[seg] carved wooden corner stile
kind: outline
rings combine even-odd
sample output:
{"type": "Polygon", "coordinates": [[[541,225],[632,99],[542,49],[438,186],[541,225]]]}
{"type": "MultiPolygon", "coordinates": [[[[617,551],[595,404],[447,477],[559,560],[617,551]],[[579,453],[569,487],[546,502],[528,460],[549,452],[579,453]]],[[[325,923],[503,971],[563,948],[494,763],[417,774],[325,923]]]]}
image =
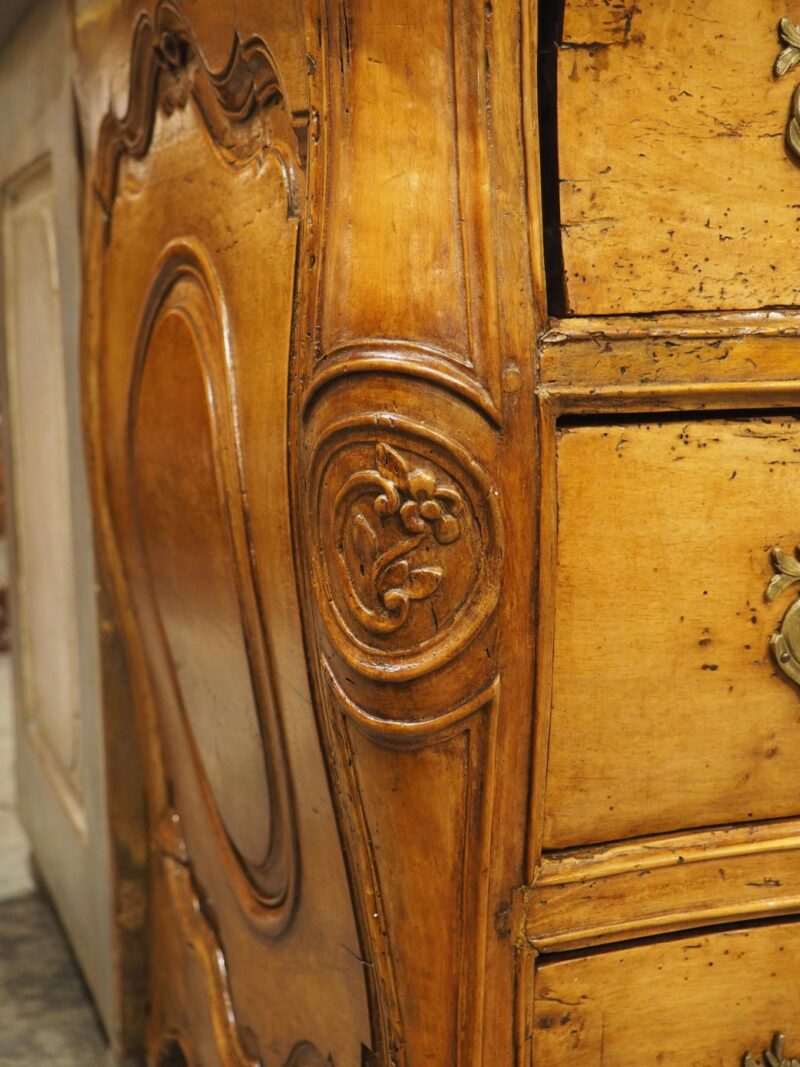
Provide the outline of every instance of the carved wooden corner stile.
{"type": "Polygon", "coordinates": [[[528,684],[529,661],[501,667],[499,632],[516,610],[529,614],[530,588],[506,589],[507,531],[502,484],[527,479],[531,457],[520,458],[515,416],[520,377],[512,338],[503,335],[493,201],[490,192],[489,97],[500,89],[484,80],[492,45],[492,8],[471,0],[423,5],[415,1],[400,26],[366,3],[326,4],[313,80],[323,119],[309,147],[309,228],[306,232],[294,418],[295,501],[322,733],[359,915],[371,1000],[374,1063],[388,1067],[436,1062],[465,1067],[508,1061],[510,1034],[487,999],[487,968],[494,967],[493,996],[513,999],[513,946],[494,928],[522,875],[521,855],[497,857],[494,841],[499,820],[527,803],[527,779],[498,783],[501,744],[528,745],[527,724],[518,718],[516,743],[502,727],[504,695],[528,684]],[[436,143],[416,146],[409,132],[423,114],[436,143]],[[399,128],[386,119],[398,98],[407,110],[399,128]]]}

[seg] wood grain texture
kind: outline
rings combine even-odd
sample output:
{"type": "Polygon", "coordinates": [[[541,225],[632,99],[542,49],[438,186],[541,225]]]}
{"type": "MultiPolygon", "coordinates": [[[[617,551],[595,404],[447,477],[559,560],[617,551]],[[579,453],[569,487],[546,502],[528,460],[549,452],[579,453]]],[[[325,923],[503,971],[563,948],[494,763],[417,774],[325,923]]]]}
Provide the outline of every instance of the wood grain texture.
{"type": "Polygon", "coordinates": [[[615,393],[620,396],[657,395],[660,390],[673,398],[680,388],[706,394],[709,402],[713,389],[748,391],[752,403],[758,403],[759,389],[782,386],[787,393],[796,383],[795,373],[800,345],[800,320],[794,312],[768,312],[764,313],[672,316],[666,314],[640,319],[623,316],[613,319],[583,319],[555,321],[539,342],[539,388],[549,395],[591,398],[615,393]]]}
{"type": "MultiPolygon", "coordinates": [[[[769,637],[787,604],[763,605],[773,543],[793,548],[800,438],[794,414],[794,354],[800,327],[792,310],[748,314],[743,281],[727,316],[721,284],[693,314],[637,318],[636,285],[612,279],[582,320],[544,323],[535,67],[536,4],[450,0],[393,6],[383,0],[285,0],[267,7],[253,3],[157,4],[129,26],[131,101],[111,91],[114,47],[86,78],[87,93],[109,87],[110,115],[87,103],[93,183],[87,195],[87,406],[97,517],[135,682],[152,826],[150,1056],[159,1067],[179,1048],[190,1065],[461,1067],[567,1063],[576,1047],[601,1064],[605,1014],[617,1064],[760,1049],[782,1025],[781,941],[795,936],[791,922],[640,944],[642,936],[795,913],[797,696],[769,660],[769,637]],[[746,1004],[746,974],[755,974],[761,999],[701,1048],[680,1023],[746,1004]]],[[[560,103],[585,89],[587,63],[621,64],[647,46],[685,66],[723,39],[694,39],[673,11],[675,40],[637,37],[637,21],[672,28],[663,8],[569,5],[565,25],[578,81],[562,81],[560,103]]],[[[684,308],[683,277],[650,255],[640,283],[657,308],[684,308]]],[[[611,80],[588,152],[601,151],[606,128],[624,159],[623,81],[611,80]]],[[[711,119],[686,130],[692,152],[722,152],[711,119]]],[[[744,249],[711,235],[725,250],[719,276],[739,277],[744,249]]],[[[659,167],[660,194],[634,209],[671,211],[669,170],[659,167]]],[[[752,230],[753,293],[772,245],[752,230]]],[[[574,143],[578,106],[562,119],[561,138],[574,143]]],[[[766,107],[746,81],[736,106],[766,107]]],[[[702,21],[690,0],[683,22],[702,21]]]]}
{"type": "Polygon", "coordinates": [[[510,912],[513,887],[522,874],[523,844],[502,829],[525,819],[527,764],[515,776],[496,773],[513,754],[528,750],[532,721],[516,711],[530,696],[532,659],[502,656],[503,634],[528,635],[533,545],[513,501],[529,496],[535,481],[534,457],[524,446],[533,436],[531,368],[526,358],[533,322],[526,239],[519,84],[518,14],[511,5],[459,1],[391,10],[381,3],[359,2],[324,6],[328,28],[318,69],[327,117],[309,152],[309,274],[304,280],[301,360],[294,406],[302,554],[308,565],[306,595],[326,744],[360,914],[364,952],[369,965],[376,1058],[382,1064],[495,1064],[513,1055],[514,952],[510,912]]]}
{"type": "Polygon", "coordinates": [[[739,1064],[748,1050],[757,1055],[770,1046],[776,1030],[787,1034],[789,1056],[800,1043],[792,1028],[800,1007],[800,996],[792,976],[792,959],[800,938],[800,927],[792,922],[775,925],[697,935],[540,964],[536,973],[533,1023],[537,1066],[558,1067],[575,1059],[592,1067],[607,1063],[620,1067],[637,1067],[642,1063],[657,1062],[668,1067],[689,1064],[698,1067],[739,1064]]]}
{"type": "Polygon", "coordinates": [[[236,1067],[259,1058],[266,1064],[489,1065],[512,1055],[514,978],[511,899],[523,876],[524,835],[506,836],[501,827],[524,823],[529,788],[527,763],[512,777],[495,771],[530,745],[531,719],[515,712],[530,695],[532,659],[499,657],[502,633],[529,634],[534,544],[512,501],[530,497],[534,486],[532,370],[526,358],[534,320],[529,282],[517,8],[464,0],[398,13],[370,0],[343,4],[153,5],[123,29],[132,42],[129,97],[113,88],[119,37],[112,17],[104,33],[82,8],[88,53],[101,44],[83,80],[91,181],[87,194],[86,392],[97,518],[134,677],[153,826],[173,813],[172,837],[152,839],[150,1057],[157,1063],[181,1049],[187,1062],[236,1067]],[[103,118],[95,96],[106,89],[114,104],[103,118]],[[227,985],[213,972],[221,952],[227,985]]]}
{"type": "Polygon", "coordinates": [[[243,12],[241,25],[257,23],[262,35],[239,38],[229,13],[209,30],[207,15],[191,22],[176,5],[160,2],[126,28],[131,48],[129,101],[103,120],[86,191],[85,387],[97,524],[134,681],[135,705],[147,779],[150,840],[149,949],[151,959],[148,1055],[154,1064],[182,1047],[188,1062],[230,1067],[262,1062],[306,1064],[359,1062],[370,1039],[362,964],[309,689],[291,544],[286,417],[307,97],[290,101],[272,52],[304,51],[302,22],[290,3],[257,18],[243,12]],[[153,835],[167,813],[175,816],[170,839],[153,835]],[[219,67],[206,65],[206,48],[225,55],[219,67]],[[265,566],[267,545],[283,562],[265,566]]]}
{"type": "Polygon", "coordinates": [[[525,891],[526,931],[531,944],[540,952],[550,953],[721,923],[798,913],[800,905],[796,884],[799,839],[796,819],[776,822],[641,839],[610,846],[593,847],[545,856],[531,888],[525,891]]]}
{"type": "Polygon", "coordinates": [[[793,418],[651,422],[563,429],[558,440],[558,527],[553,684],[544,833],[546,849],[699,826],[795,815],[796,799],[781,786],[798,757],[796,692],[775,674],[768,641],[786,605],[764,605],[764,591],[772,573],[768,550],[775,544],[792,543],[790,523],[798,503],[795,473],[800,436],[793,418]]]}
{"type": "Polygon", "coordinates": [[[797,276],[790,264],[796,230],[800,174],[783,145],[794,77],[774,81],[772,71],[779,52],[778,20],[789,12],[782,0],[753,4],[745,0],[698,0],[679,5],[612,3],[567,0],[558,59],[559,179],[566,301],[569,314],[637,313],[671,309],[742,309],[798,303],[797,276]]]}

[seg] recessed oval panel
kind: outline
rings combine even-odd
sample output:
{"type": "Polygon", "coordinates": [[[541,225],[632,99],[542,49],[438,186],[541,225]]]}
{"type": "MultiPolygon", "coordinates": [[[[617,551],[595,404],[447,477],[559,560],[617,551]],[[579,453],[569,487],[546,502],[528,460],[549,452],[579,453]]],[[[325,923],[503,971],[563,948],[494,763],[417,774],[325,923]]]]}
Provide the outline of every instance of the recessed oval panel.
{"type": "Polygon", "coordinates": [[[246,584],[250,579],[237,556],[231,510],[240,500],[239,486],[225,486],[237,472],[227,395],[214,387],[213,367],[224,367],[224,341],[218,319],[201,284],[192,275],[181,275],[170,285],[153,316],[140,358],[139,379],[131,413],[132,476],[135,505],[151,594],[157,608],[172,676],[198,759],[225,830],[257,889],[270,897],[280,896],[287,876],[284,864],[273,860],[281,848],[280,813],[274,812],[275,796],[268,775],[252,654],[253,634],[245,616],[246,584]]]}

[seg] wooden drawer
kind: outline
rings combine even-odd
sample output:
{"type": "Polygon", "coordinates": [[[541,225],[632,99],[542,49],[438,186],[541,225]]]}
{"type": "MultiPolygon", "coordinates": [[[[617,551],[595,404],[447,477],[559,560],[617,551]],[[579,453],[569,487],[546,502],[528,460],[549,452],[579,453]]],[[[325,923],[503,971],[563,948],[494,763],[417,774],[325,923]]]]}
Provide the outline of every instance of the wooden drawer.
{"type": "Polygon", "coordinates": [[[770,638],[797,596],[791,587],[767,604],[764,593],[775,570],[770,551],[777,544],[791,554],[800,536],[800,423],[787,415],[767,418],[642,419],[561,427],[557,442],[557,543],[553,572],[555,615],[552,686],[549,703],[549,744],[544,802],[544,849],[557,849],[691,828],[787,817],[800,813],[800,790],[795,783],[800,756],[799,695],[770,654],[770,638]]]}
{"type": "Polygon", "coordinates": [[[794,962],[800,949],[800,924],[787,923],[684,937],[539,964],[534,980],[533,1041],[535,1067],[560,1067],[578,1063],[583,1067],[639,1067],[656,1063],[663,1067],[739,1067],[748,1051],[759,1064],[776,1031],[786,1033],[786,1054],[800,1058],[800,985],[796,980],[794,962]]]}
{"type": "Polygon", "coordinates": [[[557,59],[557,159],[545,173],[545,181],[560,181],[553,201],[560,204],[566,313],[582,315],[676,309],[712,310],[798,304],[798,287],[792,264],[797,234],[800,175],[785,137],[798,71],[774,79],[773,67],[783,45],[777,34],[780,17],[800,14],[783,0],[688,0],[680,5],[567,0],[557,59]]]}

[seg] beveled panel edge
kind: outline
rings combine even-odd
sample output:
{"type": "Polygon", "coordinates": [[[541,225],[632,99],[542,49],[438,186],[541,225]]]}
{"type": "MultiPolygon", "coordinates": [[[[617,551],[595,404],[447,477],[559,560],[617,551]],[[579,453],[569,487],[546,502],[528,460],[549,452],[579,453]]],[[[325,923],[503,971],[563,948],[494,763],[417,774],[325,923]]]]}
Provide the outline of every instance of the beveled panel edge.
{"type": "MultiPolygon", "coordinates": [[[[211,432],[219,456],[215,466],[219,509],[226,527],[245,647],[250,668],[253,699],[263,739],[263,764],[272,806],[271,822],[273,843],[266,861],[267,869],[278,870],[281,888],[268,896],[238,852],[210,784],[202,753],[181,696],[177,696],[184,739],[220,850],[221,859],[238,902],[254,926],[273,937],[280,937],[293,921],[300,890],[300,858],[293,789],[283,733],[283,711],[274,691],[269,631],[257,594],[248,526],[240,501],[244,494],[240,447],[236,426],[238,399],[233,370],[234,357],[222,284],[208,251],[198,237],[169,240],[154,265],[140,318],[131,369],[126,426],[128,477],[133,501],[136,479],[133,453],[139,391],[152,335],[160,316],[170,308],[177,286],[183,283],[196,289],[192,329],[199,329],[198,310],[210,315],[209,328],[217,331],[218,352],[197,342],[208,403],[211,432]]],[[[157,629],[176,695],[180,690],[156,600],[152,577],[148,572],[148,587],[159,623],[157,629]]],[[[133,512],[138,537],[144,537],[137,508],[133,512]]],[[[167,729],[155,712],[161,733],[167,729]]],[[[169,761],[165,751],[163,757],[167,774],[169,761]]]]}
{"type": "Polygon", "coordinates": [[[573,341],[592,341],[598,339],[644,339],[656,337],[681,338],[735,337],[744,334],[771,336],[800,336],[800,308],[784,308],[777,307],[746,311],[696,312],[692,311],[680,312],[645,313],[630,315],[551,317],[540,339],[541,345],[560,345],[573,341]]]}
{"type": "Polygon", "coordinates": [[[567,320],[551,320],[550,327],[539,339],[536,352],[539,388],[548,395],[573,399],[580,396],[626,400],[640,392],[652,393],[655,400],[674,403],[678,408],[687,403],[678,392],[726,390],[736,393],[746,388],[754,392],[750,403],[759,404],[761,391],[783,392],[796,383],[796,359],[800,336],[800,314],[771,311],[765,312],[712,315],[675,315],[580,319],[574,324],[567,320]]]}
{"type": "Polygon", "coordinates": [[[545,856],[534,883],[521,891],[519,906],[522,912],[523,942],[544,953],[572,950],[713,925],[791,915],[800,912],[800,895],[796,888],[800,835],[800,820],[793,819],[751,826],[736,826],[654,838],[545,856]]]}
{"type": "Polygon", "coordinates": [[[766,852],[800,849],[800,817],[747,825],[736,825],[670,834],[548,853],[544,855],[534,881],[535,886],[559,885],[584,882],[600,878],[658,868],[766,852]]]}

